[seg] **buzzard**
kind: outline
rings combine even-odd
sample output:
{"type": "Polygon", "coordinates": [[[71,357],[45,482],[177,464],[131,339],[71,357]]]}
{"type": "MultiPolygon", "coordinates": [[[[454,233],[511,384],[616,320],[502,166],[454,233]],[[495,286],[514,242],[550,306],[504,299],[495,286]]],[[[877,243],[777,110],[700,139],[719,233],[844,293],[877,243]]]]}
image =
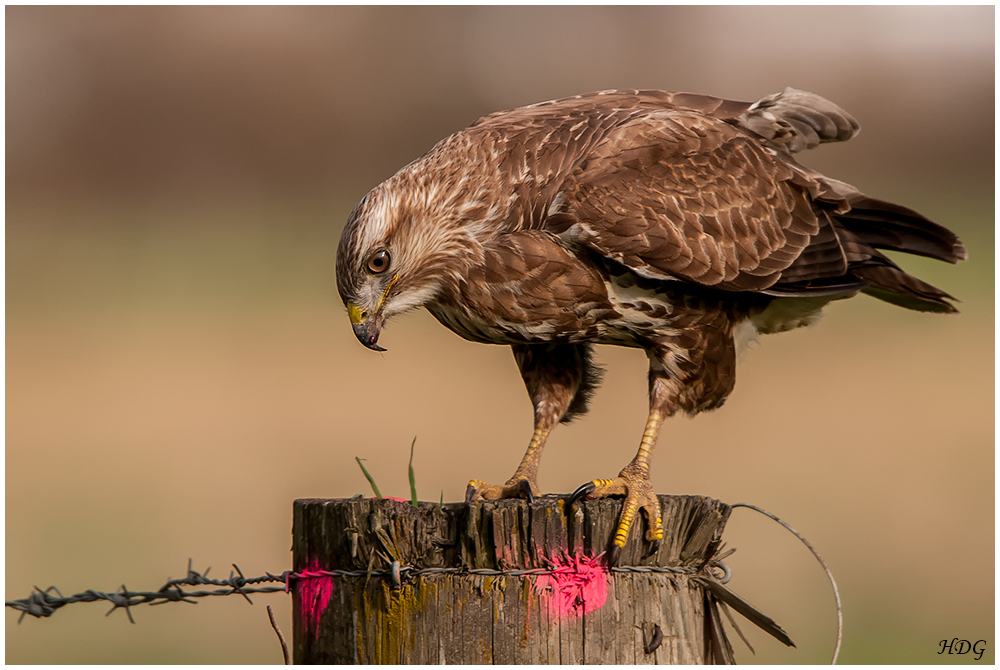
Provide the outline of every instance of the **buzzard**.
{"type": "Polygon", "coordinates": [[[512,478],[499,485],[471,480],[466,500],[537,496],[539,459],[551,429],[584,413],[601,374],[591,358],[594,343],[643,348],[648,357],[649,412],[637,454],[615,478],[591,480],[572,493],[569,505],[581,497],[626,496],[609,560],[613,565],[640,508],[648,518],[646,538],[655,552],[663,533],[660,508],[649,477],[651,453],[664,420],[680,411],[692,415],[721,406],[734,387],[737,348],[760,334],[777,333],[813,323],[826,303],[861,293],[913,310],[953,313],[952,296],[902,271],[883,251],[905,252],[955,263],[967,255],[955,234],[910,209],[866,196],[854,187],[803,167],[794,155],[822,143],[850,140],[860,128],[852,116],[819,95],[789,88],[753,103],[658,90],[602,91],[491,114],[436,144],[429,152],[371,190],[352,211],[339,243],[336,268],[337,285],[358,340],[375,351],[383,324],[394,315],[423,306],[441,323],[468,341],[510,345],[534,408],[534,434],[512,478]]]}

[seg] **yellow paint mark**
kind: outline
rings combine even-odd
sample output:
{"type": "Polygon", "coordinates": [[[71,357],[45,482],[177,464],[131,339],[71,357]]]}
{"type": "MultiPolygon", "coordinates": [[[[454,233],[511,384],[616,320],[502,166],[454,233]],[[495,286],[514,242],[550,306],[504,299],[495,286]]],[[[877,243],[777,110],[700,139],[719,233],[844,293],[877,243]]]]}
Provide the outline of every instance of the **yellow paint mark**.
{"type": "Polygon", "coordinates": [[[417,612],[426,611],[437,599],[437,584],[420,578],[413,583],[394,590],[387,582],[381,585],[381,597],[372,602],[368,599],[368,588],[361,591],[360,619],[374,623],[374,630],[371,639],[362,632],[366,627],[359,624],[356,639],[358,659],[364,662],[366,658],[374,658],[375,663],[399,664],[406,660],[405,656],[413,649],[416,643],[416,632],[411,625],[417,612]],[[365,646],[372,646],[371,654],[366,657],[365,646]]]}

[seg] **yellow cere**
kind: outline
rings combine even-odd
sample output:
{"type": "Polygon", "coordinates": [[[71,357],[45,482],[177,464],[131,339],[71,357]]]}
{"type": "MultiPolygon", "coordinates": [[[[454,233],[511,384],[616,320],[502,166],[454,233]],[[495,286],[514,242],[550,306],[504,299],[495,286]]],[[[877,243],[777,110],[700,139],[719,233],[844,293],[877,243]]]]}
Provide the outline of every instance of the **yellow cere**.
{"type": "Polygon", "coordinates": [[[364,322],[363,311],[353,303],[348,302],[347,307],[349,315],[350,320],[352,324],[359,324],[364,322]]]}

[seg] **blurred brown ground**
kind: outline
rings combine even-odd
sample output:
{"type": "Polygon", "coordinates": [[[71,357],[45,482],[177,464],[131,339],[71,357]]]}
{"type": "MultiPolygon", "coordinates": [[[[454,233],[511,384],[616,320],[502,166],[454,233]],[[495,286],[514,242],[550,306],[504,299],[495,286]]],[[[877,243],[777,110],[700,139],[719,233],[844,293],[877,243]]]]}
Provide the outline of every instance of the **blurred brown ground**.
{"type": "MultiPolygon", "coordinates": [[[[792,85],[827,96],[861,120],[860,137],[804,155],[802,161],[877,196],[912,206],[963,236],[971,259],[956,267],[906,257],[903,266],[963,299],[960,316],[911,313],[864,297],[833,305],[816,328],[765,338],[742,362],[736,391],[722,411],[669,422],[653,462],[658,490],[751,502],[780,515],[813,540],[840,580],[846,619],[844,662],[925,663],[973,661],[937,653],[941,638],[986,639],[994,661],[993,8],[267,8],[6,8],[6,599],[55,583],[64,592],[154,588],[183,571],[188,557],[220,574],[236,561],[247,575],[287,569],[292,499],[369,493],[352,457],[362,456],[386,495],[407,496],[407,447],[415,434],[418,491],[424,500],[459,500],[470,477],[499,482],[513,471],[531,431],[530,408],[508,349],[465,343],[421,312],[395,320],[383,336],[389,352],[378,356],[356,344],[336,294],[333,273],[336,239],[349,210],[365,191],[448,134],[497,109],[603,88],[657,87],[750,100],[792,85]]],[[[277,663],[281,656],[263,607],[272,604],[287,635],[291,632],[289,599],[277,594],[246,601],[229,598],[135,610],[137,625],[97,604],[70,606],[46,621],[6,616],[7,663],[277,663]]],[[[800,648],[787,651],[745,623],[758,654],[752,657],[733,636],[741,662],[824,662],[833,648],[833,603],[824,576],[799,543],[771,522],[739,509],[728,528],[734,589],[783,624],[800,648]]],[[[603,347],[598,356],[609,372],[590,415],[554,434],[540,473],[543,489],[567,493],[588,478],[613,475],[633,454],[645,414],[645,361],[641,352],[603,347]]]]}

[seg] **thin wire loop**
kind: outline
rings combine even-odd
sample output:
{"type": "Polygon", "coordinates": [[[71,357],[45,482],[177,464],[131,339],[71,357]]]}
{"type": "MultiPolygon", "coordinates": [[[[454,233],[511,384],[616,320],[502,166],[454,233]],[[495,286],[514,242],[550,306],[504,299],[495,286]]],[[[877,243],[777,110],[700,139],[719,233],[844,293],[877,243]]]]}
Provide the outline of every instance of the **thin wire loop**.
{"type": "Polygon", "coordinates": [[[836,665],[842,642],[843,622],[841,598],[837,584],[830,569],[817,551],[806,538],[784,521],[773,514],[751,504],[745,503],[738,503],[729,506],[733,508],[744,507],[753,510],[774,520],[798,538],[811,552],[824,570],[831,584],[836,601],[837,625],[837,637],[831,665],[836,665]]]}

